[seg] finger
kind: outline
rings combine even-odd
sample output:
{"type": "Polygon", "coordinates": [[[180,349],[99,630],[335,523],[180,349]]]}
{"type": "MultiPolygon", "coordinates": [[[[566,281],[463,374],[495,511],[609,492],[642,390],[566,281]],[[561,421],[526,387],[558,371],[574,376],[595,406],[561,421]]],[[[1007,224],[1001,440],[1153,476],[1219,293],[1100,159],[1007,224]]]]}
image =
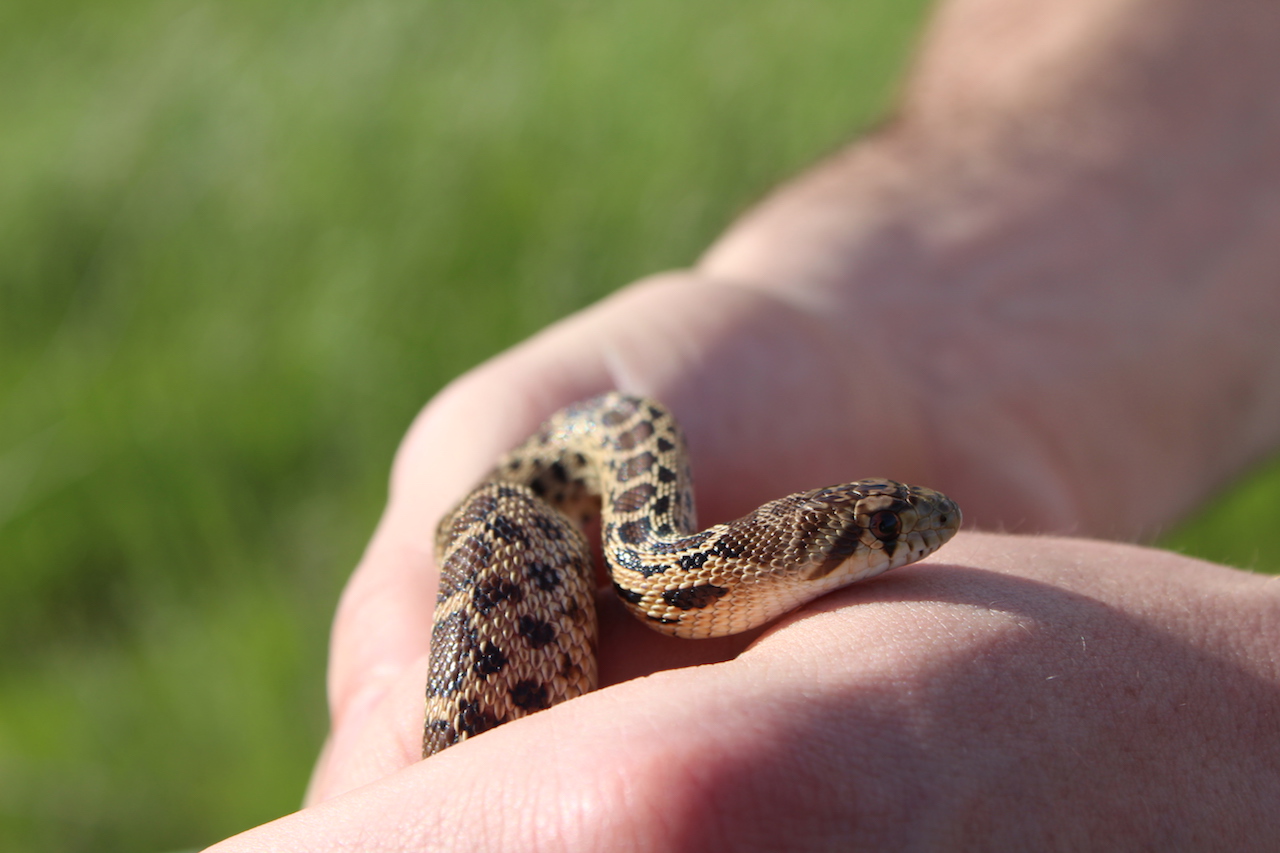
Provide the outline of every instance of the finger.
{"type": "Polygon", "coordinates": [[[370,785],[222,844],[218,853],[271,849],[346,850],[508,850],[791,848],[801,839],[810,847],[885,849],[904,846],[907,835],[926,849],[951,849],[979,839],[1018,839],[1018,849],[1039,849],[1060,838],[1160,838],[1185,828],[1193,838],[1215,829],[1241,850],[1250,828],[1275,833],[1273,708],[1277,686],[1268,650],[1275,637],[1255,637],[1260,614],[1276,605],[1257,578],[1165,554],[1103,543],[961,534],[940,556],[828,598],[763,638],[749,652],[728,663],[669,671],[625,682],[493,730],[370,785]],[[1244,639],[1223,630],[1243,621],[1244,639]]]}
{"type": "MultiPolygon", "coordinates": [[[[699,781],[680,772],[659,784],[682,750],[689,754],[715,737],[716,708],[701,703],[716,693],[709,688],[691,706],[709,723],[665,733],[664,712],[676,713],[678,708],[649,702],[649,694],[667,687],[659,680],[635,681],[516,721],[321,804],[246,833],[212,848],[217,853],[270,850],[362,851],[447,850],[581,850],[676,849],[663,836],[672,816],[657,814],[680,790],[691,796],[699,781]]],[[[702,674],[704,687],[713,687],[702,674]]]]}
{"type": "MultiPolygon", "coordinates": [[[[749,658],[713,666],[685,668],[630,680],[503,726],[319,805],[239,836],[213,849],[220,853],[273,849],[342,850],[615,850],[686,849],[691,836],[706,835],[719,808],[730,805],[724,817],[750,831],[761,822],[774,828],[759,837],[774,840],[780,828],[805,820],[796,800],[828,806],[849,786],[809,777],[833,770],[830,754],[815,762],[813,749],[797,764],[790,742],[816,718],[815,709],[850,706],[846,696],[832,692],[836,668],[801,637],[777,645],[780,655],[760,646],[749,658]],[[776,820],[779,809],[792,815],[776,820]]],[[[842,732],[845,742],[871,744],[884,735],[883,726],[871,721],[864,730],[842,732]]],[[[874,671],[893,665],[891,659],[873,654],[851,659],[874,671]]],[[[810,632],[802,620],[775,634],[810,632]]],[[[831,742],[815,736],[808,740],[830,753],[831,742]]],[[[418,693],[417,683],[397,689],[418,693]]],[[[417,739],[417,726],[402,739],[417,739]]],[[[394,729],[395,713],[383,720],[394,729]]]]}

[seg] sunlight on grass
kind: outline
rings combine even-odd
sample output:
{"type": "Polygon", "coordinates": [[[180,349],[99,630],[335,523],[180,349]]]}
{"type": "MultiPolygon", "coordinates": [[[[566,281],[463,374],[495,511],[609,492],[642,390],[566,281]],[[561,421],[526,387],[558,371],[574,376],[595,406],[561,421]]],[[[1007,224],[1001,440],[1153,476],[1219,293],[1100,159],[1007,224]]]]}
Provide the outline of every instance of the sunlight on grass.
{"type": "Polygon", "coordinates": [[[1271,574],[1280,573],[1280,525],[1276,524],[1275,517],[1280,506],[1280,456],[1276,456],[1228,489],[1205,509],[1162,540],[1162,546],[1204,559],[1271,574]]]}

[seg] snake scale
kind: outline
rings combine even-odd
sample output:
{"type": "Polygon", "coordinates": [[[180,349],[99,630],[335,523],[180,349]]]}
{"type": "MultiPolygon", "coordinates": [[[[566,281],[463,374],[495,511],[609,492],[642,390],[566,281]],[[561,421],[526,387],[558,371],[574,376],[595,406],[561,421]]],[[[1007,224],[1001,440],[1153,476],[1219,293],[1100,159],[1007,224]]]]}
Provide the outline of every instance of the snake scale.
{"type": "Polygon", "coordinates": [[[435,541],[440,580],[431,639],[423,749],[424,757],[507,722],[596,688],[594,574],[591,553],[581,527],[599,516],[604,557],[617,595],[636,616],[661,633],[692,639],[725,636],[757,627],[832,590],[923,558],[949,540],[961,524],[961,512],[952,500],[933,490],[875,478],[795,494],[767,503],[739,520],[697,531],[690,470],[681,433],[672,415],[655,400],[613,392],[577,403],[556,414],[522,445],[510,452],[440,524],[435,541]]]}

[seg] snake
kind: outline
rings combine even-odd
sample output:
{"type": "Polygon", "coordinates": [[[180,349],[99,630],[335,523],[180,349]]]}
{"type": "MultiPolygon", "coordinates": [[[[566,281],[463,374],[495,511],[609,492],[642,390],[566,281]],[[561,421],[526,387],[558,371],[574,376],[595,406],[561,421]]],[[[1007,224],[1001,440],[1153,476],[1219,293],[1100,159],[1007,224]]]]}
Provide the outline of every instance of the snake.
{"type": "Polygon", "coordinates": [[[424,758],[498,726],[595,690],[597,685],[594,559],[585,531],[598,522],[600,547],[615,592],[631,613],[660,633],[690,639],[728,636],[762,626],[826,593],[920,559],[936,551],[958,531],[963,517],[955,502],[936,490],[875,478],[800,492],[767,503],[740,519],[698,530],[691,469],[683,435],[672,413],[657,400],[614,391],[563,408],[507,455],[438,523],[434,552],[440,575],[430,640],[423,747],[424,758]]]}

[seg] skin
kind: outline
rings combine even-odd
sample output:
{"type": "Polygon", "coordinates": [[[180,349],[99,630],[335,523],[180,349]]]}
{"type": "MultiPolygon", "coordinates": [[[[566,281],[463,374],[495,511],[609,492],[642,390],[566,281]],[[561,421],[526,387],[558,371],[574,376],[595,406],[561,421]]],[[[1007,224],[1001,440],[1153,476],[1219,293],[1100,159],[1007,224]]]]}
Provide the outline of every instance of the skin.
{"type": "Polygon", "coordinates": [[[333,728],[302,811],[217,845],[218,852],[276,850],[1266,849],[1280,833],[1280,597],[1275,580],[1131,544],[1048,534],[1141,539],[1170,524],[1280,440],[1280,239],[1279,5],[1243,0],[955,0],[940,7],[895,119],[881,131],[783,187],[729,229],[694,268],[638,282],[459,378],[426,407],[401,446],[386,513],[340,604],[332,641],[329,691],[333,728]],[[664,399],[688,434],[704,524],[732,518],[775,496],[820,484],[882,474],[935,487],[956,498],[973,528],[927,561],[827,597],[761,633],[693,644],[656,635],[601,597],[602,690],[417,761],[435,570],[430,557],[434,521],[504,452],[562,404],[614,387],[664,399]]]}

